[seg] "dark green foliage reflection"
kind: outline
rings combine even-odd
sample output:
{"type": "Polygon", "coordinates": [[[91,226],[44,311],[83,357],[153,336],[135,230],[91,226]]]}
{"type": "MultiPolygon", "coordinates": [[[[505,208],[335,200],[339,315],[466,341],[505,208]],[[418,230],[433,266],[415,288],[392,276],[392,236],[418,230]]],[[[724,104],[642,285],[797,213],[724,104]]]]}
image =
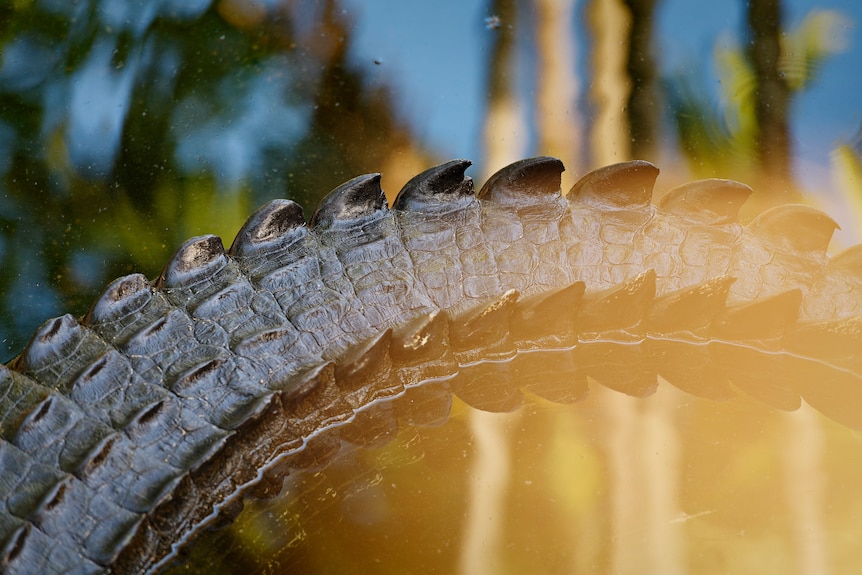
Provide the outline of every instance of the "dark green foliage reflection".
{"type": "Polygon", "coordinates": [[[0,91],[0,263],[0,337],[5,361],[19,351],[40,321],[65,312],[81,315],[108,280],[138,270],[153,278],[179,243],[196,234],[215,233],[229,241],[249,213],[259,204],[274,197],[291,197],[306,205],[307,216],[323,193],[359,171],[372,171],[407,134],[393,121],[386,93],[365,91],[359,72],[345,62],[349,33],[330,2],[255,6],[241,2],[182,1],[124,2],[91,0],[86,2],[13,2],[2,8],[0,91]]]}

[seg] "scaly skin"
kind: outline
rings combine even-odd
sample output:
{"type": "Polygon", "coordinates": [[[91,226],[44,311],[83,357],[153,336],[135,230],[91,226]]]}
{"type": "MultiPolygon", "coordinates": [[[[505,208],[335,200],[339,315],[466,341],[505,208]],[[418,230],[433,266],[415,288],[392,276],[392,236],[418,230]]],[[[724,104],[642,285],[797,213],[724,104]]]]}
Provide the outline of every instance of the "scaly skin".
{"type": "Polygon", "coordinates": [[[194,238],[183,245],[155,283],[135,274],[114,281],[80,322],[69,316],[47,321],[18,358],[0,370],[0,567],[7,573],[134,573],[158,570],[218,514],[231,515],[247,490],[264,497],[289,469],[325,463],[344,441],[377,446],[393,438],[400,425],[420,425],[446,419],[453,393],[480,410],[505,411],[519,407],[525,391],[559,402],[578,401],[587,391],[587,376],[624,393],[643,397],[655,390],[657,373],[694,395],[722,400],[734,394],[731,384],[780,409],[796,409],[804,400],[842,424],[861,428],[859,335],[862,324],[862,248],[853,248],[831,260],[824,254],[836,224],[826,215],[805,206],[783,206],[765,213],[745,228],[737,222],[737,210],[751,192],[745,185],[723,180],[698,181],[669,192],[657,206],[649,203],[658,169],[644,161],[621,164],[587,174],[564,198],[559,191],[562,164],[553,158],[534,158],[505,167],[475,195],[463,160],[430,169],[407,184],[389,210],[375,174],[352,179],[325,198],[307,226],[296,203],[272,201],[250,217],[227,253],[216,236],[194,238]]]}

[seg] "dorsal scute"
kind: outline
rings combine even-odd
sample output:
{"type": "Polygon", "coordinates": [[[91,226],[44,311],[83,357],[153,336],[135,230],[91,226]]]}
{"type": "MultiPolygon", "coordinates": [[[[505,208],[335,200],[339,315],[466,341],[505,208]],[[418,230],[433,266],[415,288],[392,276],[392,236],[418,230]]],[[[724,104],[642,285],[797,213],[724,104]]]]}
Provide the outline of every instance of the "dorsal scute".
{"type": "Polygon", "coordinates": [[[657,167],[647,161],[635,160],[606,166],[588,173],[576,182],[566,196],[570,202],[580,202],[615,209],[643,208],[651,204],[653,188],[659,172],[657,167]]]}
{"type": "Polygon", "coordinates": [[[507,335],[509,331],[509,321],[520,295],[517,290],[510,290],[493,299],[486,305],[478,307],[460,317],[453,318],[450,327],[450,341],[456,349],[466,349],[477,348],[499,340],[507,335]]]}
{"type": "Polygon", "coordinates": [[[120,317],[124,317],[143,308],[152,297],[152,288],[150,283],[144,275],[137,273],[121,277],[111,282],[84,317],[82,321],[85,325],[98,324],[114,321],[120,317]]]}
{"type": "Polygon", "coordinates": [[[570,284],[534,294],[518,300],[511,318],[512,331],[520,348],[537,346],[538,342],[545,340],[553,341],[559,345],[573,345],[577,342],[576,313],[586,290],[586,284],[582,281],[575,281],[570,284]]]}
{"type": "Polygon", "coordinates": [[[664,334],[679,331],[694,331],[707,325],[724,310],[731,286],[736,279],[728,276],[720,276],[659,297],[651,303],[644,319],[644,326],[646,330],[664,334]]]}
{"type": "Polygon", "coordinates": [[[464,204],[474,201],[474,186],[472,178],[465,175],[466,170],[473,162],[463,159],[456,159],[431,168],[417,175],[407,182],[397,195],[393,203],[393,209],[417,212],[430,212],[447,211],[460,207],[464,204]]]}
{"type": "Polygon", "coordinates": [[[491,200],[499,203],[519,205],[539,201],[546,201],[550,198],[559,198],[561,194],[561,174],[565,169],[563,163],[557,158],[542,156],[522,160],[508,165],[492,175],[477,194],[478,198],[491,200]]]}
{"type": "Polygon", "coordinates": [[[386,329],[348,352],[336,365],[335,372],[336,384],[342,391],[356,391],[363,387],[374,388],[377,386],[369,385],[370,380],[381,375],[387,380],[391,368],[392,360],[389,352],[392,339],[392,329],[386,329]]]}
{"type": "Polygon", "coordinates": [[[679,216],[695,222],[711,225],[718,225],[738,222],[740,206],[751,196],[753,190],[748,186],[733,180],[721,179],[706,179],[687,183],[672,189],[659,200],[657,206],[661,211],[679,216]]]}
{"type": "Polygon", "coordinates": [[[360,223],[369,217],[388,210],[388,204],[380,182],[382,176],[378,173],[359,176],[348,181],[334,189],[321,201],[310,222],[310,226],[318,230],[324,230],[335,227],[349,226],[355,223],[360,223]]]}
{"type": "Polygon", "coordinates": [[[429,357],[439,355],[445,350],[448,340],[449,317],[445,310],[436,310],[427,314],[422,315],[394,331],[393,336],[393,343],[390,350],[393,358],[403,363],[410,362],[415,362],[417,358],[429,357]]]}
{"type": "Polygon", "coordinates": [[[74,349],[82,338],[79,324],[70,313],[59,317],[53,318],[43,323],[34,334],[24,351],[12,364],[14,370],[26,373],[60,361],[70,349],[74,349]]]}
{"type": "Polygon", "coordinates": [[[823,212],[809,206],[798,204],[778,205],[763,212],[749,224],[748,230],[762,240],[783,250],[811,256],[824,257],[834,231],[840,227],[833,219],[823,212]]]}
{"type": "Polygon", "coordinates": [[[189,287],[213,275],[227,264],[227,260],[221,238],[214,235],[196,236],[188,240],[177,250],[160,275],[156,283],[156,287],[189,287]]]}
{"type": "Polygon", "coordinates": [[[765,340],[781,336],[789,326],[797,322],[803,295],[801,289],[791,289],[763,299],[731,307],[712,323],[711,334],[720,339],[739,340],[765,340]]]}
{"type": "Polygon", "coordinates": [[[576,324],[580,333],[599,333],[633,327],[644,317],[650,303],[655,299],[656,289],[656,273],[652,268],[638,275],[608,289],[586,294],[577,312],[576,324]]]}
{"type": "Polygon", "coordinates": [[[22,373],[48,387],[65,394],[71,393],[77,379],[105,354],[111,351],[110,346],[91,331],[80,325],[73,316],[68,314],[45,322],[37,331],[23,352],[10,366],[14,370],[22,373]]]}
{"type": "Polygon", "coordinates": [[[247,219],[236,236],[229,251],[230,255],[240,257],[254,254],[259,246],[267,246],[285,241],[291,241],[297,231],[306,225],[301,206],[292,200],[276,199],[265,204],[247,219]]]}

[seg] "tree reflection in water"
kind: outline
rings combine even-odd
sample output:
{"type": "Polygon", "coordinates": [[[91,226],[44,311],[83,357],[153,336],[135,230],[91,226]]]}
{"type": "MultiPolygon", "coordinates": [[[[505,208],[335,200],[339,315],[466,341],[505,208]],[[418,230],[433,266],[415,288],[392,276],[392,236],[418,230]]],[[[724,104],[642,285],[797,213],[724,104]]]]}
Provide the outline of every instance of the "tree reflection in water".
{"type": "MultiPolygon", "coordinates": [[[[803,524],[805,538],[825,542],[818,566],[825,572],[841,572],[860,563],[852,535],[858,528],[858,504],[851,487],[860,477],[859,437],[807,410],[787,416],[748,399],[726,403],[695,399],[665,384],[651,399],[622,398],[636,414],[666,413],[670,420],[653,421],[646,417],[631,431],[642,467],[673,478],[679,487],[671,503],[677,509],[656,532],[647,529],[663,502],[629,499],[633,521],[626,526],[613,524],[611,494],[618,491],[611,474],[613,448],[607,407],[619,405],[619,397],[596,385],[587,401],[576,406],[528,405],[515,417],[503,416],[511,465],[502,504],[493,517],[501,527],[499,552],[484,557],[487,572],[611,572],[613,556],[619,572],[656,572],[655,566],[675,566],[683,572],[712,573],[760,571],[769,573],[800,572],[805,556],[798,544],[794,503],[800,495],[810,499],[818,485],[787,482],[783,474],[799,471],[802,450],[824,448],[800,443],[794,433],[800,420],[812,418],[823,430],[825,453],[813,477],[826,488],[816,522],[803,524]],[[679,434],[675,468],[661,468],[674,458],[660,438],[665,423],[679,434]],[[621,548],[615,536],[629,543],[621,548]]],[[[452,421],[441,427],[404,430],[394,444],[383,449],[356,451],[350,448],[326,469],[289,477],[280,500],[249,503],[231,530],[205,534],[192,554],[192,561],[172,572],[209,572],[231,568],[236,572],[343,572],[348,573],[449,572],[458,565],[465,540],[465,511],[473,477],[469,473],[476,450],[465,407],[457,406],[452,421]]],[[[651,479],[638,475],[625,480],[641,487],[651,479]]]]}
{"type": "MultiPolygon", "coordinates": [[[[369,79],[372,64],[352,50],[358,7],[334,2],[93,2],[16,2],[0,8],[3,59],[0,74],[0,162],[3,192],[0,202],[0,333],[10,360],[42,320],[69,310],[81,316],[109,279],[136,270],[154,277],[175,247],[191,235],[214,232],[230,239],[255,206],[273,197],[291,197],[305,204],[308,215],[326,190],[359,173],[383,171],[390,191],[438,158],[409,126],[397,90],[369,79]]],[[[570,408],[536,401],[503,422],[484,442],[505,454],[508,470],[496,523],[501,534],[487,550],[491,571],[600,571],[615,566],[621,572],[724,571],[825,572],[862,564],[852,543],[858,512],[853,494],[860,470],[856,435],[808,410],[785,416],[746,398],[725,404],[695,399],[663,384],[654,398],[635,401],[595,386],[588,401],[570,408]]],[[[758,208],[804,193],[799,174],[807,171],[792,135],[801,90],[815,87],[830,55],[858,46],[835,41],[849,20],[836,12],[817,10],[793,29],[782,28],[784,2],[761,0],[748,3],[744,48],[717,47],[725,107],[716,110],[699,74],[668,69],[655,30],[668,5],[651,1],[537,2],[475,5],[477,42],[462,47],[472,57],[487,57],[488,89],[483,142],[471,146],[483,154],[486,173],[520,155],[550,152],[584,168],[637,156],[671,166],[669,181],[715,175],[747,181],[762,190],[758,208]],[[528,102],[524,87],[535,84],[541,96],[568,95],[565,113],[528,102]],[[549,42],[570,17],[587,40],[549,42]],[[587,71],[558,85],[542,84],[547,79],[588,60],[587,71]],[[500,26],[485,28],[484,17],[496,16],[500,26]]],[[[407,429],[387,448],[346,451],[326,469],[289,477],[283,498],[251,504],[235,525],[198,542],[182,571],[246,570],[251,563],[274,573],[289,565],[301,571],[450,571],[463,560],[464,531],[480,449],[472,409],[457,403],[452,419],[444,427],[407,429]]],[[[861,166],[853,143],[837,149],[837,178],[852,185],[861,166]]],[[[417,43],[446,31],[430,30],[416,36],[417,43]]]]}

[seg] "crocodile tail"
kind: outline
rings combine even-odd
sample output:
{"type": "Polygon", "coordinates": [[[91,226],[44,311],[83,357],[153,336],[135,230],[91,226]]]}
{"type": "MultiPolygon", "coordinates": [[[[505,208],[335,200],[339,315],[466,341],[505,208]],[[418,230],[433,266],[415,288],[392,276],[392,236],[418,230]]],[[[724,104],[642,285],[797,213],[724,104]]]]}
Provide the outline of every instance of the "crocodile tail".
{"type": "Polygon", "coordinates": [[[167,564],[205,525],[240,512],[244,492],[263,498],[278,492],[285,472],[325,465],[345,441],[364,446],[382,446],[408,425],[437,425],[447,420],[454,396],[481,410],[514,411],[530,394],[563,404],[584,400],[596,383],[639,398],[654,393],[659,376],[692,395],[722,401],[744,392],[777,409],[793,410],[804,401],[844,425],[862,429],[859,341],[862,318],[862,249],[855,247],[830,260],[825,253],[836,224],[825,214],[804,206],[778,206],[743,227],[737,212],[752,190],[734,181],[706,180],[679,187],[651,203],[658,169],[646,162],[621,163],[586,174],[565,196],[560,188],[561,161],[544,157],[520,161],[496,173],[475,193],[466,160],[454,160],[415,176],[388,207],[377,174],[356,177],[330,193],[306,224],[300,206],[286,199],[269,202],[250,217],[227,250],[217,236],[194,237],[181,246],[153,283],[137,273],[113,281],[81,320],[65,316],[45,322],[19,357],[0,370],[0,567],[9,573],[148,572],[167,564]]]}

